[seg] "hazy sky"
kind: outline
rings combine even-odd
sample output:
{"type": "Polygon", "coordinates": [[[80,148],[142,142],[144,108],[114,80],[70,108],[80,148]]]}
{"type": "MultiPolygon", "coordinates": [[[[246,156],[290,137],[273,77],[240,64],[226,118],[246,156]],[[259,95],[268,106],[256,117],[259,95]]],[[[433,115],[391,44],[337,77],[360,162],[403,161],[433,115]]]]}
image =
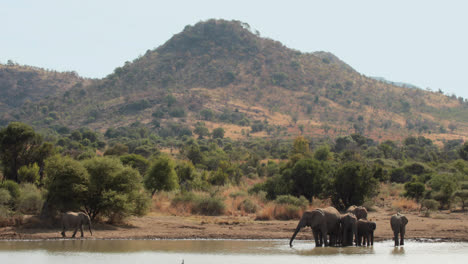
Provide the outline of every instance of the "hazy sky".
{"type": "Polygon", "coordinates": [[[409,82],[422,88],[440,89],[446,93],[468,98],[468,1],[443,0],[438,1],[396,0],[387,1],[371,0],[367,1],[345,0],[341,1],[309,0],[266,1],[242,0],[229,1],[213,0],[181,1],[176,0],[154,1],[135,0],[129,1],[109,0],[0,0],[0,62],[5,63],[10,59],[19,63],[63,71],[77,71],[80,75],[88,77],[104,77],[126,61],[131,61],[149,49],[158,47],[187,25],[211,18],[235,19],[248,23],[262,35],[279,41],[289,47],[305,52],[328,51],[333,53],[358,71],[368,76],[380,76],[393,81],[409,82]]]}

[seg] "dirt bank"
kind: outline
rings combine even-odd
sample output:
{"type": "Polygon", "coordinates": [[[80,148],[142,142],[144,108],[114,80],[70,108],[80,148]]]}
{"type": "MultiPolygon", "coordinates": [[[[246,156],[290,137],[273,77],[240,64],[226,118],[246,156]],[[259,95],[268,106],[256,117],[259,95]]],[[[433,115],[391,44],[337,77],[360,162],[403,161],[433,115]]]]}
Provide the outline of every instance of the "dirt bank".
{"type": "MultiPolygon", "coordinates": [[[[95,224],[93,236],[89,237],[89,232],[85,232],[85,238],[98,239],[181,239],[185,238],[190,239],[202,238],[215,239],[289,239],[297,224],[298,220],[284,221],[254,221],[254,215],[250,216],[237,217],[221,216],[217,217],[197,216],[182,217],[151,213],[145,217],[129,219],[127,226],[115,226],[104,224],[95,224]]],[[[460,241],[468,241],[468,213],[439,212],[432,214],[431,217],[424,217],[415,213],[405,213],[409,220],[407,227],[407,238],[418,239],[438,239],[460,241]]],[[[61,238],[59,228],[25,227],[6,227],[0,228],[0,239],[52,239],[61,238]]],[[[392,234],[389,222],[390,216],[395,212],[379,209],[375,212],[369,212],[369,218],[377,222],[377,229],[375,233],[375,240],[392,239],[392,234]]],[[[298,234],[297,239],[312,239],[311,229],[304,229],[298,234]]],[[[71,237],[71,231],[66,234],[71,237]]]]}

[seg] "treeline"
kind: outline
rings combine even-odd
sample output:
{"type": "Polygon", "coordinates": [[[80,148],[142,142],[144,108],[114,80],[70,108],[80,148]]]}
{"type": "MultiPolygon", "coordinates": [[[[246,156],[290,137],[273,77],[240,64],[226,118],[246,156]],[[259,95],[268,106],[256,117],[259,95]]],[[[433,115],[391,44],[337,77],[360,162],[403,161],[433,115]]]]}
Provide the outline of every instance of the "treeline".
{"type": "MultiPolygon", "coordinates": [[[[379,143],[358,134],[337,138],[333,141],[298,137],[294,141],[285,139],[252,139],[235,141],[224,137],[223,130],[198,132],[198,138],[189,135],[163,138],[138,124],[108,130],[104,135],[85,128],[76,130],[60,127],[41,136],[29,126],[21,123],[13,122],[0,130],[0,156],[2,172],[2,182],[0,186],[0,217],[22,213],[53,215],[60,211],[73,210],[85,210],[93,218],[104,218],[113,222],[120,221],[130,215],[143,215],[149,210],[152,196],[162,191],[175,191],[176,195],[171,198],[173,204],[196,203],[197,207],[192,207],[192,212],[206,214],[218,214],[223,212],[224,204],[220,186],[244,186],[248,193],[230,193],[232,197],[252,195],[281,203],[289,203],[304,207],[304,203],[315,198],[328,199],[338,208],[344,208],[352,204],[372,204],[372,198],[379,193],[380,183],[404,184],[404,195],[426,206],[441,208],[451,208],[454,204],[465,205],[468,200],[468,143],[457,140],[447,140],[441,148],[429,139],[422,137],[410,137],[401,142],[386,141],[379,143]],[[251,179],[258,183],[250,186],[251,179]]],[[[250,199],[244,199],[240,206],[247,211],[254,212],[257,205],[250,199]]]]}

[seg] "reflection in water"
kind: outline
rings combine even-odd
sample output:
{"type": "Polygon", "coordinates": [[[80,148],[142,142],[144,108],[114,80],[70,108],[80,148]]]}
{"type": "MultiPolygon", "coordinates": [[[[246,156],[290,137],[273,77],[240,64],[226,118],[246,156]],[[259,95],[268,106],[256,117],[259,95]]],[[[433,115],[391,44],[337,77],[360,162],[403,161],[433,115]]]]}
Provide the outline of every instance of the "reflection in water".
{"type": "Polygon", "coordinates": [[[395,255],[403,255],[405,254],[405,250],[403,246],[399,247],[394,247],[393,251],[392,249],[392,254],[395,255]]]}
{"type": "Polygon", "coordinates": [[[450,259],[450,263],[465,263],[468,256],[468,243],[429,243],[409,241],[403,247],[394,247],[392,241],[376,242],[373,247],[321,247],[317,248],[309,241],[297,241],[291,249],[287,240],[143,240],[79,240],[65,239],[63,240],[41,241],[0,241],[0,263],[35,263],[66,264],[84,263],[88,264],[103,263],[121,264],[134,263],[181,263],[183,258],[187,264],[208,264],[212,263],[233,264],[261,263],[278,264],[325,263],[329,264],[338,263],[350,263],[354,262],[367,263],[392,264],[396,261],[404,263],[421,263],[426,264],[446,262],[445,259],[450,259]]]}

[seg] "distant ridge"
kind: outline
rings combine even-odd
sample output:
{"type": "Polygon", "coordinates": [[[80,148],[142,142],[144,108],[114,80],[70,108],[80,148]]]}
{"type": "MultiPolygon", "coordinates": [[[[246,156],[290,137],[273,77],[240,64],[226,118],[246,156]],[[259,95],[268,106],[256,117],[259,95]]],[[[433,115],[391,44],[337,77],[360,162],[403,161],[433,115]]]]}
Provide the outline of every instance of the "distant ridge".
{"type": "MultiPolygon", "coordinates": [[[[418,134],[441,140],[468,136],[468,103],[462,98],[452,98],[439,93],[416,89],[411,85],[390,82],[382,78],[366,77],[331,53],[323,52],[304,53],[286,47],[277,41],[262,37],[250,30],[247,24],[242,22],[211,19],[186,27],[162,45],[127,63],[102,79],[90,80],[65,74],[45,74],[39,69],[25,75],[44,77],[28,79],[31,89],[38,92],[38,96],[15,97],[15,103],[1,102],[5,112],[0,119],[0,125],[17,119],[40,127],[75,127],[85,126],[101,131],[138,122],[153,129],[163,136],[179,134],[166,131],[179,131],[183,128],[194,129],[197,122],[206,122],[210,129],[223,126],[231,137],[238,138],[251,136],[264,137],[292,137],[302,134],[312,137],[335,137],[352,133],[359,133],[378,140],[399,139],[411,134],[418,134]]],[[[3,71],[14,71],[0,76],[2,98],[11,93],[25,78],[21,77],[25,70],[18,67],[3,71]]]]}

